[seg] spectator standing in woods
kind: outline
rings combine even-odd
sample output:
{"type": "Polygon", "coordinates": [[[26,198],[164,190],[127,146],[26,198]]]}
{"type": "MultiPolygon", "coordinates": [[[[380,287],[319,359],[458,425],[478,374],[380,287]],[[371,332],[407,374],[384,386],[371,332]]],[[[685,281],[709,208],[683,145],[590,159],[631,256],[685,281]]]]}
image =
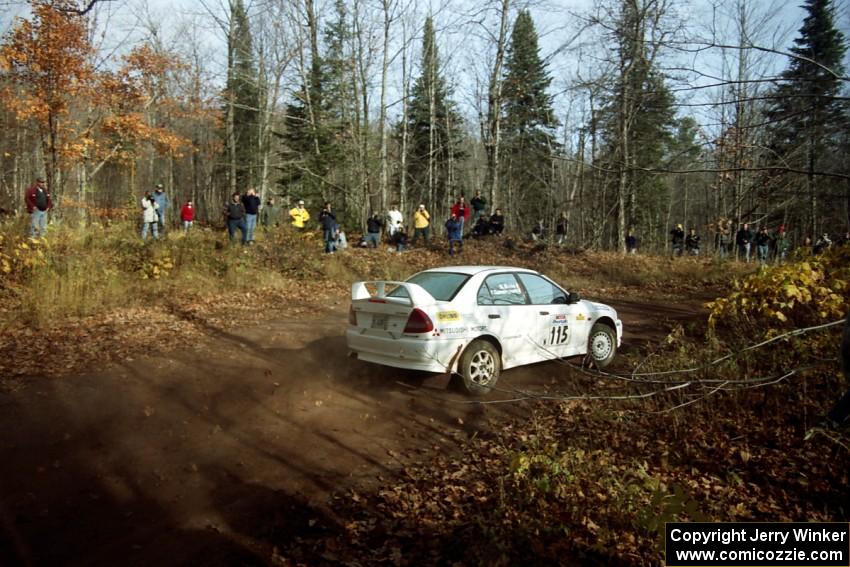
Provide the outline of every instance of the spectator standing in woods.
{"type": "Polygon", "coordinates": [[[237,228],[241,233],[241,244],[244,245],[247,243],[247,234],[245,220],[246,212],[239,193],[233,193],[231,201],[225,208],[226,223],[230,241],[232,244],[235,240],[235,235],[237,228]]]}
{"type": "Polygon", "coordinates": [[[261,210],[260,219],[261,225],[266,229],[272,228],[278,226],[280,215],[280,208],[275,203],[274,198],[270,196],[261,210]]]}
{"type": "Polygon", "coordinates": [[[310,218],[309,212],[305,209],[303,200],[299,200],[296,206],[289,211],[289,215],[291,219],[291,225],[300,231],[304,231],[306,224],[310,218]]]}
{"type": "Polygon", "coordinates": [[[182,225],[184,233],[188,233],[190,229],[193,225],[195,214],[195,209],[193,203],[191,199],[188,199],[181,209],[181,217],[182,225]]]}
{"type": "Polygon", "coordinates": [[[637,239],[634,234],[632,229],[628,229],[625,241],[627,254],[636,254],[637,250],[637,239]]]}
{"type": "Polygon", "coordinates": [[[245,209],[245,226],[247,242],[249,244],[253,243],[261,202],[261,200],[253,188],[249,188],[245,195],[243,195],[241,199],[245,209]]]}
{"type": "Polygon", "coordinates": [[[720,217],[716,227],[715,242],[715,246],[721,259],[725,259],[728,254],[728,249],[730,241],[730,232],[729,221],[724,217],[720,217]]]}
{"type": "Polygon", "coordinates": [[[753,236],[752,232],[750,231],[748,223],[744,223],[737,233],[736,232],[735,242],[738,252],[739,257],[743,262],[749,263],[753,236]]]}
{"type": "Polygon", "coordinates": [[[450,218],[446,221],[445,226],[447,231],[448,247],[449,256],[454,255],[455,244],[457,247],[457,251],[459,254],[462,250],[462,238],[463,224],[458,215],[453,212],[450,218]]]}
{"type": "Polygon", "coordinates": [[[461,224],[461,231],[463,231],[464,226],[470,218],[471,214],[471,208],[465,200],[464,196],[460,195],[458,199],[451,209],[451,213],[457,217],[461,224]]]}
{"type": "Polygon", "coordinates": [[[476,191],[475,196],[471,199],[470,203],[472,207],[473,211],[472,221],[473,225],[477,224],[478,219],[484,216],[487,204],[486,199],[482,196],[480,191],[476,191]]]}
{"type": "Polygon", "coordinates": [[[387,214],[387,230],[388,236],[391,240],[397,230],[401,228],[403,224],[403,215],[399,210],[397,204],[392,204],[387,214]]]}
{"type": "Polygon", "coordinates": [[[380,243],[380,239],[381,231],[383,227],[383,223],[380,217],[377,213],[373,213],[367,220],[367,231],[365,238],[366,243],[374,248],[378,247],[380,243]]]}
{"type": "Polygon", "coordinates": [[[25,191],[25,200],[27,211],[30,215],[30,236],[33,238],[43,237],[46,232],[47,220],[48,211],[52,208],[52,203],[51,196],[43,178],[39,177],[34,181],[36,182],[25,191]]]}
{"type": "Polygon", "coordinates": [[[685,234],[682,224],[678,224],[670,231],[672,247],[672,256],[681,256],[683,253],[685,234]]]}
{"type": "Polygon", "coordinates": [[[338,227],[335,215],[332,210],[332,206],[330,202],[325,202],[324,206],[319,215],[318,221],[323,231],[323,240],[325,244],[325,253],[329,254],[333,254],[336,249],[336,242],[338,227]]]}
{"type": "Polygon", "coordinates": [[[762,226],[754,237],[757,251],[757,258],[759,263],[765,263],[768,261],[771,242],[771,238],[766,227],[767,226],[762,226]]]}
{"type": "Polygon", "coordinates": [[[430,214],[426,209],[424,204],[420,204],[418,208],[414,213],[413,218],[414,230],[414,234],[411,242],[411,246],[417,242],[420,235],[424,238],[425,246],[429,246],[430,242],[430,214]]]}
{"type": "Polygon", "coordinates": [[[688,255],[694,256],[698,256],[700,252],[700,245],[701,237],[696,234],[696,228],[690,228],[689,233],[685,241],[685,245],[688,255]]]}
{"type": "Polygon", "coordinates": [[[778,263],[784,263],[790,248],[790,241],[787,235],[784,224],[781,224],[778,229],[775,241],[776,251],[775,261],[778,263]]]}
{"type": "Polygon", "coordinates": [[[158,231],[159,221],[159,217],[157,213],[158,208],[158,204],[150,191],[147,191],[141,201],[143,221],[141,233],[142,240],[145,241],[147,237],[148,231],[150,229],[154,240],[158,239],[159,235],[158,231]]]}
{"type": "Polygon", "coordinates": [[[492,234],[501,235],[504,229],[505,224],[504,221],[504,217],[500,208],[496,208],[494,212],[490,218],[490,230],[492,234]]]}
{"type": "Polygon", "coordinates": [[[558,246],[562,246],[566,240],[567,227],[568,221],[566,212],[562,211],[557,221],[556,226],[556,241],[558,246]]]}
{"type": "Polygon", "coordinates": [[[166,228],[166,214],[170,204],[167,194],[164,192],[163,185],[160,183],[156,185],[153,195],[153,198],[156,202],[158,207],[157,209],[158,221],[160,234],[164,235],[166,228]]]}

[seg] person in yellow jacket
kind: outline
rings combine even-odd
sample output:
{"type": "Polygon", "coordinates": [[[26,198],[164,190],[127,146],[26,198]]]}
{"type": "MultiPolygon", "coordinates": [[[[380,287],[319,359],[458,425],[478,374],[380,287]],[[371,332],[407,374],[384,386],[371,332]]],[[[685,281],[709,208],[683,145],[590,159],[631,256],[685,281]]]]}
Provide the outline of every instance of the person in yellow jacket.
{"type": "Polygon", "coordinates": [[[418,208],[414,213],[413,217],[414,229],[414,235],[411,241],[411,246],[416,243],[420,235],[424,236],[425,246],[429,246],[430,234],[430,215],[426,209],[424,204],[420,204],[418,208]]]}
{"type": "Polygon", "coordinates": [[[309,221],[310,217],[309,212],[304,207],[304,201],[299,199],[297,206],[293,208],[288,212],[292,220],[292,226],[300,230],[304,229],[307,221],[309,221]]]}

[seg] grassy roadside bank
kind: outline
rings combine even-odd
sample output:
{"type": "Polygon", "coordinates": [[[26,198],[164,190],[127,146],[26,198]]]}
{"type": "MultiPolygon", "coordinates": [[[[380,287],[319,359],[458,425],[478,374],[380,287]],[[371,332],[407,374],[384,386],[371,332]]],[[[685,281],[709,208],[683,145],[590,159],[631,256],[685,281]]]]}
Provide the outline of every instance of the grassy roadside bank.
{"type": "Polygon", "coordinates": [[[318,233],[297,233],[285,227],[270,231],[259,230],[254,246],[231,246],[223,232],[199,227],[187,235],[174,230],[158,241],[142,242],[132,224],[95,225],[85,228],[52,227],[46,239],[26,239],[21,221],[0,227],[0,350],[9,354],[0,365],[1,375],[62,374],[81,370],[89,361],[120,358],[140,348],[167,350],[200,336],[199,322],[221,328],[281,312],[298,314],[299,307],[321,308],[332,302],[345,301],[351,282],[361,279],[402,279],[419,270],[454,263],[514,265],[537,269],[590,298],[708,296],[728,284],[730,267],[706,260],[678,259],[598,253],[521,244],[512,250],[496,239],[467,242],[463,255],[449,257],[438,240],[430,250],[418,248],[398,254],[385,247],[378,250],[355,248],[330,256],[323,254],[318,233]]]}

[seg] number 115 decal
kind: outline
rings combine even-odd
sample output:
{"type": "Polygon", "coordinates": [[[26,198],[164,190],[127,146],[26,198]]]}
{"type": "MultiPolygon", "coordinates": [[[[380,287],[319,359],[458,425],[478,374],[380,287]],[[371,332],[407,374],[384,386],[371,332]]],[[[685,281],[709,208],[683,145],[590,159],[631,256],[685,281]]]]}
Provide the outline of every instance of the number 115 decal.
{"type": "Polygon", "coordinates": [[[569,327],[565,325],[560,325],[551,327],[550,336],[550,344],[557,345],[566,343],[569,337],[569,327]]]}

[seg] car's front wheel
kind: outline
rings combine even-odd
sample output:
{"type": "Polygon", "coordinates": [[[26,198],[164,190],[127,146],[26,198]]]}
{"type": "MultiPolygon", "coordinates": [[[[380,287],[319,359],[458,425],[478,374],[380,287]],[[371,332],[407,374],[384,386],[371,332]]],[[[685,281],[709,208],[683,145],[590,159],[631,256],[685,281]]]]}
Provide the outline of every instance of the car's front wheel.
{"type": "Polygon", "coordinates": [[[600,323],[595,323],[592,328],[588,340],[588,353],[596,366],[601,369],[609,365],[613,360],[616,354],[617,344],[616,333],[610,326],[600,323]]]}
{"type": "Polygon", "coordinates": [[[478,339],[470,343],[461,357],[458,370],[462,380],[464,389],[471,395],[478,396],[486,394],[494,387],[500,375],[501,367],[501,358],[495,346],[486,340],[478,339]]]}

